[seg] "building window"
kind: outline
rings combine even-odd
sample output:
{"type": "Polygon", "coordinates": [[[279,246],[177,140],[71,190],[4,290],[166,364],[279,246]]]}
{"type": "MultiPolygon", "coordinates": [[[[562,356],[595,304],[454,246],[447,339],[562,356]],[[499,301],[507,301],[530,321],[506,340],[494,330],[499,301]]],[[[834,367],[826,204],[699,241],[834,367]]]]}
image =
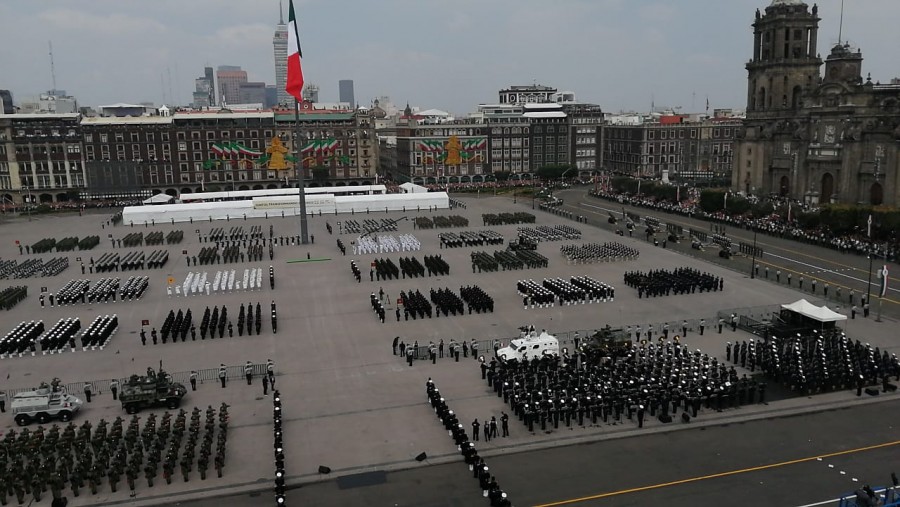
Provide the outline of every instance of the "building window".
{"type": "Polygon", "coordinates": [[[85,142],[88,143],[92,143],[93,141],[93,135],[91,134],[85,134],[84,139],[85,142]]]}
{"type": "Polygon", "coordinates": [[[118,142],[124,142],[124,133],[122,133],[118,132],[114,134],[115,141],[118,142]]]}
{"type": "Polygon", "coordinates": [[[139,135],[137,132],[133,132],[130,134],[130,138],[131,142],[138,142],[139,140],[139,135]]]}
{"type": "Polygon", "coordinates": [[[100,142],[103,143],[108,143],[108,135],[105,133],[101,133],[100,136],[100,142]]]}

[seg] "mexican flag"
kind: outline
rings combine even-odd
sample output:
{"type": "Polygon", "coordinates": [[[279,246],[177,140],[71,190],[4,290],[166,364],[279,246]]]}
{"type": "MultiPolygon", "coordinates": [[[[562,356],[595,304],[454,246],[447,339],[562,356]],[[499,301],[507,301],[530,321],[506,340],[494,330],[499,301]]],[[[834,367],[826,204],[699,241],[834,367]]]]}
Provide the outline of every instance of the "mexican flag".
{"type": "Polygon", "coordinates": [[[466,151],[482,150],[487,148],[487,142],[486,138],[474,138],[472,139],[467,139],[462,142],[462,149],[466,151]]]}
{"type": "Polygon", "coordinates": [[[428,152],[438,152],[443,151],[444,147],[443,141],[434,139],[426,139],[418,141],[418,147],[419,151],[428,152]]]}
{"type": "Polygon", "coordinates": [[[304,81],[301,63],[302,55],[299,38],[298,28],[293,1],[290,0],[289,7],[288,46],[286,91],[298,101],[302,101],[302,92],[304,81]]]}

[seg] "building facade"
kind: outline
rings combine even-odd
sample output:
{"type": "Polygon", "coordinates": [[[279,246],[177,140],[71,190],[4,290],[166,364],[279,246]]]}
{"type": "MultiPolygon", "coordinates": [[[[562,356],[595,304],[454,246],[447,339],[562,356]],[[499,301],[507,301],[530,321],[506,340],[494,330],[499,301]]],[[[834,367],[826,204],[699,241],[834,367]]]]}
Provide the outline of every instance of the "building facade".
{"type": "Polygon", "coordinates": [[[221,101],[225,104],[240,104],[240,90],[241,84],[249,82],[247,72],[241,69],[240,66],[219,66],[216,73],[216,80],[221,101]]]}
{"type": "Polygon", "coordinates": [[[82,134],[80,126],[81,115],[77,113],[59,114],[14,114],[0,118],[0,193],[4,201],[42,203],[62,202],[76,199],[78,195],[86,186],[86,176],[83,153],[82,134]]]}
{"type": "Polygon", "coordinates": [[[353,80],[339,80],[339,102],[349,104],[351,108],[355,108],[356,106],[354,90],[354,84],[353,80]]]}
{"type": "Polygon", "coordinates": [[[832,202],[900,206],[900,186],[898,182],[900,161],[900,85],[874,83],[870,77],[863,78],[861,52],[844,43],[837,43],[823,63],[817,48],[818,8],[797,0],[775,0],[762,12],[757,10],[754,24],[754,48],[751,60],[745,65],[748,73],[747,118],[743,129],[739,130],[731,186],[740,191],[757,194],[774,194],[815,203],[832,202]]]}
{"type": "Polygon", "coordinates": [[[482,123],[455,120],[437,124],[426,123],[412,115],[405,115],[397,122],[396,133],[396,174],[392,176],[397,183],[408,182],[420,184],[434,184],[480,182],[485,181],[485,176],[490,173],[490,164],[488,160],[488,128],[482,123]]]}
{"type": "Polygon", "coordinates": [[[691,182],[710,180],[730,180],[734,154],[735,138],[743,124],[741,119],[732,117],[696,118],[680,115],[665,115],[652,117],[637,123],[607,125],[603,127],[603,163],[606,169],[616,174],[656,179],[667,178],[674,181],[691,182]]]}

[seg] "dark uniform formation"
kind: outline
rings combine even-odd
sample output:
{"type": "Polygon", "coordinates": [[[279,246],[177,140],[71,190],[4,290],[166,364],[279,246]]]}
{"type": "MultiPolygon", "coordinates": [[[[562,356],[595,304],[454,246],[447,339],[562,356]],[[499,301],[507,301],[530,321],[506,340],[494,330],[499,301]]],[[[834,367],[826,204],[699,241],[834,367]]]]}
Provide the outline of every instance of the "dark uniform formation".
{"type": "Polygon", "coordinates": [[[478,285],[470,286],[460,287],[460,295],[462,299],[467,305],[469,315],[473,310],[477,313],[488,312],[493,313],[494,309],[494,300],[482,289],[478,285]]]}
{"type": "Polygon", "coordinates": [[[851,340],[838,329],[804,335],[797,335],[785,338],[773,337],[764,343],[760,340],[726,345],[726,359],[754,371],[759,366],[768,377],[792,390],[806,395],[855,388],[860,396],[864,387],[881,384],[884,391],[897,389],[889,381],[891,376],[900,381],[900,361],[895,354],[889,355],[887,351],[851,340]]]}
{"type": "Polygon", "coordinates": [[[27,286],[16,286],[12,287],[9,287],[0,292],[0,306],[5,310],[10,310],[27,296],[27,286]]]}
{"type": "Polygon", "coordinates": [[[533,279],[517,281],[517,289],[519,296],[523,298],[523,307],[541,307],[554,306],[558,298],[560,305],[579,304],[614,301],[615,291],[614,287],[586,276],[573,276],[567,281],[560,278],[544,279],[539,286],[533,279]]]}
{"type": "Polygon", "coordinates": [[[144,252],[136,251],[129,252],[125,257],[119,260],[116,254],[116,261],[122,271],[150,268],[162,268],[168,260],[168,252],[164,250],[155,250],[146,258],[144,252]]]}
{"type": "Polygon", "coordinates": [[[533,214],[522,212],[518,212],[514,213],[486,214],[482,215],[484,226],[518,224],[532,224],[536,222],[536,218],[533,214]]]}
{"type": "Polygon", "coordinates": [[[485,231],[466,231],[458,233],[451,232],[439,234],[439,248],[452,248],[491,245],[501,245],[505,241],[502,235],[494,231],[487,230],[485,231]]]}
{"type": "Polygon", "coordinates": [[[42,426],[31,432],[26,428],[19,434],[11,429],[0,443],[0,504],[6,505],[10,496],[15,495],[19,504],[24,503],[26,495],[31,495],[37,503],[49,489],[54,502],[61,502],[67,485],[75,497],[87,486],[92,494],[98,494],[106,481],[111,492],[116,492],[123,475],[133,496],[142,472],[149,488],[153,486],[162,465],[163,477],[169,485],[178,469],[184,482],[189,481],[194,468],[196,449],[199,441],[199,456],[195,463],[201,479],[205,480],[211,458],[220,478],[224,467],[228,424],[227,405],[222,404],[218,412],[210,406],[206,412],[205,430],[201,431],[199,409],[195,408],[190,416],[182,409],[174,418],[168,411],[158,420],[156,414],[149,414],[142,429],[138,416],[133,416],[125,429],[124,419],[117,417],[111,424],[101,419],[95,429],[89,420],[77,427],[73,422],[62,428],[55,424],[47,430],[42,426]],[[217,440],[214,458],[212,443],[217,440]]]}
{"type": "Polygon", "coordinates": [[[441,216],[437,216],[432,218],[426,217],[417,217],[413,222],[414,228],[423,229],[441,228],[462,227],[467,227],[469,223],[468,219],[457,215],[454,215],[449,217],[441,216]]]}
{"type": "Polygon", "coordinates": [[[58,352],[67,347],[75,349],[75,337],[81,328],[80,320],[76,318],[60,319],[48,332],[44,333],[38,341],[39,342],[41,351],[45,354],[48,352],[53,353],[58,352]]]}
{"type": "Polygon", "coordinates": [[[672,271],[662,270],[653,270],[643,273],[638,271],[625,273],[624,280],[625,284],[638,290],[639,299],[644,296],[667,296],[671,293],[677,294],[690,294],[698,291],[718,291],[724,289],[724,279],[692,268],[682,267],[672,271]]]}
{"type": "Polygon", "coordinates": [[[58,275],[70,265],[67,257],[56,257],[45,262],[38,258],[28,259],[20,263],[16,260],[0,260],[0,279],[20,279],[40,276],[45,277],[58,275]]]}
{"type": "MultiPolygon", "coordinates": [[[[170,310],[160,329],[162,343],[166,343],[171,336],[173,343],[180,337],[182,341],[186,341],[186,337],[189,331],[195,328],[192,321],[192,313],[190,309],[185,312],[179,308],[177,314],[172,310],[170,310]]],[[[152,336],[154,345],[157,343],[156,331],[154,327],[152,336]]],[[[141,330],[142,343],[146,340],[145,331],[141,330]]],[[[193,331],[194,335],[197,332],[193,331]]]]}
{"type": "Polygon", "coordinates": [[[506,250],[502,251],[495,251],[493,255],[481,251],[477,252],[472,252],[470,256],[472,263],[472,272],[493,272],[499,269],[506,270],[524,269],[527,268],[532,269],[546,267],[549,265],[549,260],[544,256],[532,250],[517,250],[515,251],[506,250]]]}
{"type": "MultiPolygon", "coordinates": [[[[60,305],[80,303],[84,304],[98,302],[106,303],[111,301],[116,302],[118,297],[121,301],[141,299],[149,284],[149,276],[130,276],[120,288],[120,278],[105,278],[92,282],[88,280],[70,280],[56,295],[56,299],[60,305]]],[[[51,294],[51,307],[53,297],[51,294]]]]}
{"type": "Polygon", "coordinates": [[[280,506],[285,504],[285,493],[286,489],[285,482],[284,453],[283,441],[282,410],[282,404],[279,391],[273,389],[273,424],[274,446],[275,470],[275,485],[276,505],[280,506]]]}
{"type": "MultiPolygon", "coordinates": [[[[403,278],[412,278],[428,276],[436,276],[449,275],[450,271],[449,264],[439,255],[424,255],[424,266],[416,257],[400,257],[400,272],[403,278]]],[[[396,278],[396,273],[395,271],[392,278],[396,278]]]]}
{"type": "Polygon", "coordinates": [[[238,320],[238,335],[242,337],[244,332],[246,329],[247,335],[252,335],[255,328],[257,336],[261,331],[261,323],[262,319],[261,310],[261,305],[257,301],[255,311],[252,303],[247,303],[246,309],[243,303],[239,309],[238,320]]]}
{"type": "Polygon", "coordinates": [[[603,244],[595,243],[591,243],[580,245],[564,245],[560,247],[560,251],[569,263],[587,263],[617,261],[634,260],[638,258],[640,252],[636,249],[616,242],[608,242],[603,244]]]}
{"type": "Polygon", "coordinates": [[[104,315],[102,316],[97,316],[84,332],[81,337],[82,347],[85,348],[102,347],[106,345],[117,330],[119,323],[117,315],[104,315]]]}
{"type": "Polygon", "coordinates": [[[362,232],[370,233],[371,232],[378,232],[397,231],[396,220],[384,219],[376,220],[370,219],[366,219],[361,223],[355,220],[344,220],[342,227],[344,233],[353,234],[358,234],[362,232]]]}
{"type": "Polygon", "coordinates": [[[469,470],[473,472],[473,478],[477,479],[484,497],[488,498],[491,507],[511,507],[512,504],[507,494],[500,489],[496,479],[491,473],[483,458],[479,456],[474,444],[470,441],[465,429],[456,414],[448,408],[446,401],[441,395],[431,379],[429,378],[426,384],[426,393],[430,404],[448,433],[453,437],[454,441],[464,458],[464,462],[469,466],[469,470]]]}
{"type": "Polygon", "coordinates": [[[22,322],[3,337],[0,341],[0,358],[5,358],[20,355],[29,350],[34,350],[36,340],[42,335],[45,329],[43,321],[31,321],[29,322],[22,322]]]}
{"type": "Polygon", "coordinates": [[[619,424],[624,416],[633,421],[636,415],[638,427],[642,427],[646,413],[667,424],[680,409],[683,423],[697,416],[702,406],[720,411],[728,407],[765,401],[765,384],[758,384],[744,376],[740,378],[735,370],[699,351],[692,352],[677,339],[617,347],[584,347],[570,358],[564,348],[562,356],[549,355],[533,360],[482,363],[482,378],[486,379],[489,387],[510,406],[517,418],[533,433],[536,425],[543,431],[558,429],[561,422],[568,426],[598,425],[598,418],[605,423],[619,424]]]}
{"type": "Polygon", "coordinates": [[[527,227],[521,227],[517,229],[519,236],[524,237],[536,242],[546,241],[577,240],[581,238],[582,233],[579,229],[566,225],[556,225],[552,227],[548,226],[539,226],[535,228],[527,227]]]}

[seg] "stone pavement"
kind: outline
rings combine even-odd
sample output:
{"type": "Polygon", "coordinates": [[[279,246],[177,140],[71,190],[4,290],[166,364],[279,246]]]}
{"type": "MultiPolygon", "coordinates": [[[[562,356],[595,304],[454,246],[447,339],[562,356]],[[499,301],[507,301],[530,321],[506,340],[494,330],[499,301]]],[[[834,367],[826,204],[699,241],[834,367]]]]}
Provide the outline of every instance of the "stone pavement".
{"type": "MultiPolygon", "coordinates": [[[[787,303],[800,298],[796,292],[632,239],[535,210],[538,225],[566,224],[583,229],[583,242],[618,241],[636,246],[641,254],[636,261],[567,266],[558,248],[573,241],[541,243],[538,250],[551,260],[547,269],[472,274],[469,253],[480,249],[492,253],[497,247],[438,249],[437,234],[460,229],[413,230],[411,221],[400,221],[398,233],[412,233],[423,242],[423,251],[359,256],[341,256],[325,227],[326,219],[334,227],[338,221],[459,214],[470,219],[471,230],[492,229],[513,240],[517,226],[481,227],[481,214],[524,209],[503,198],[464,198],[468,209],[310,218],[310,231],[317,241],[314,245],[277,247],[274,261],[186,267],[182,249],[194,255],[207,243],[198,243],[196,229],[243,227],[274,225],[275,235],[298,234],[298,225],[291,218],[135,227],[99,228],[105,215],[94,214],[9,220],[0,224],[5,241],[0,248],[0,258],[20,258],[14,239],[30,244],[44,237],[102,235],[101,245],[92,251],[41,255],[44,259],[67,254],[72,267],[55,277],[0,282],[0,287],[25,282],[30,295],[11,312],[0,314],[0,333],[6,333],[22,320],[42,319],[49,327],[62,317],[81,317],[84,326],[98,314],[116,313],[121,327],[105,350],[0,360],[0,378],[5,389],[31,386],[57,375],[67,382],[125,376],[159,364],[172,372],[264,361],[270,357],[276,362],[285,415],[286,467],[291,485],[370,470],[423,466],[412,459],[422,451],[429,455],[425,464],[458,459],[454,447],[425,402],[425,379],[432,377],[462,421],[499,414],[503,406],[482,380],[476,360],[416,361],[411,368],[390,352],[394,336],[422,345],[442,339],[503,339],[514,335],[518,326],[529,324],[555,332],[622,326],[705,318],[710,326],[703,337],[690,332],[684,342],[723,359],[725,342],[752,338],[743,332],[716,334],[712,317],[720,309],[787,303]],[[42,285],[54,292],[72,278],[82,278],[76,256],[97,258],[111,249],[107,234],[120,238],[129,232],[184,229],[182,244],[143,248],[170,250],[170,262],[164,269],[83,276],[90,279],[146,273],[152,281],[142,301],[39,309],[37,294],[42,285]],[[260,301],[265,316],[261,335],[228,338],[141,346],[138,335],[142,318],[158,328],[169,309],[191,308],[197,324],[206,305],[225,304],[234,321],[241,303],[260,301]],[[368,295],[382,288],[393,301],[401,290],[449,287],[455,291],[466,284],[479,284],[495,301],[495,313],[397,322],[391,309],[382,325],[370,308],[368,295]],[[514,287],[520,278],[566,277],[586,274],[616,287],[616,300],[607,303],[524,310],[514,287]],[[270,264],[275,266],[277,288],[253,292],[179,298],[165,296],[166,277],[182,281],[188,272],[262,267],[265,273],[270,264]],[[621,282],[625,271],[692,266],[725,278],[724,292],[641,299],[621,282]],[[439,252],[451,266],[451,276],[368,282],[367,266],[375,257],[423,256],[439,252]],[[272,334],[268,317],[268,302],[278,303],[279,333],[272,334]],[[363,270],[363,283],[355,283],[349,265],[354,258],[363,270]],[[313,263],[286,263],[307,256],[332,260],[313,263]],[[330,477],[317,474],[319,464],[332,468],[330,477]]],[[[225,390],[208,381],[184,399],[185,407],[230,404],[231,426],[225,477],[147,487],[139,481],[137,498],[129,498],[127,493],[83,495],[71,505],[104,504],[154,505],[198,497],[256,490],[271,492],[271,398],[263,398],[260,384],[231,381],[225,390]]],[[[529,435],[519,421],[510,421],[511,438],[480,444],[486,455],[637,432],[633,423],[529,435]]],[[[860,401],[849,391],[715,413],[703,412],[692,424],[816,409],[860,401]]],[[[850,336],[895,352],[898,346],[886,328],[861,318],[846,323],[850,336]]],[[[104,391],[76,417],[75,422],[113,418],[123,412],[104,391]]],[[[15,425],[7,412],[0,420],[4,431],[15,425]]],[[[660,431],[665,426],[650,420],[643,431],[660,431]]],[[[341,236],[347,246],[355,237],[341,236]]]]}

